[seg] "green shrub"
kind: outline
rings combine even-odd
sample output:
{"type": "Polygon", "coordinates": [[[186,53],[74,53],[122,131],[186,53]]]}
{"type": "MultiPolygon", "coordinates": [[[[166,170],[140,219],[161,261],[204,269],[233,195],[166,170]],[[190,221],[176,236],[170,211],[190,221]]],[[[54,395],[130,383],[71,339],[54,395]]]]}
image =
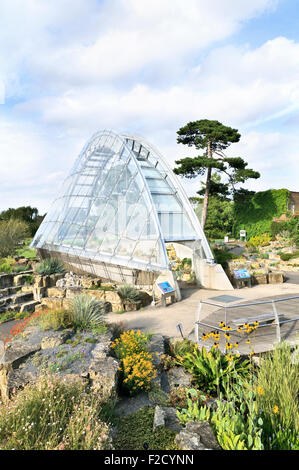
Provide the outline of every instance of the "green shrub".
{"type": "Polygon", "coordinates": [[[267,246],[270,244],[271,238],[268,234],[264,233],[265,234],[255,236],[250,238],[248,242],[247,240],[246,247],[253,247],[255,248],[267,246]]]}
{"type": "Polygon", "coordinates": [[[100,418],[104,403],[103,398],[98,394],[93,394],[78,380],[63,381],[60,377],[44,376],[35,385],[28,385],[13,398],[9,405],[0,405],[0,449],[5,450],[100,450],[112,448],[108,437],[109,428],[100,418]]]}
{"type": "Polygon", "coordinates": [[[236,259],[240,258],[240,255],[237,255],[226,251],[222,249],[214,248],[213,249],[213,250],[215,261],[217,264],[221,264],[224,268],[227,266],[227,263],[229,260],[236,259]]]}
{"type": "Polygon", "coordinates": [[[123,302],[136,303],[141,300],[140,299],[140,293],[134,286],[127,284],[124,285],[118,288],[117,292],[123,302]]]}
{"type": "MultiPolygon", "coordinates": [[[[299,365],[291,346],[286,343],[282,343],[275,347],[274,351],[269,352],[261,358],[260,366],[258,370],[256,384],[258,406],[263,412],[265,424],[264,429],[264,439],[266,448],[277,449],[291,449],[296,447],[299,451],[299,405],[298,401],[299,389],[299,365]]],[[[296,350],[298,355],[298,346],[296,350]]]]}
{"type": "Polygon", "coordinates": [[[14,251],[18,245],[28,234],[29,229],[27,224],[21,220],[13,219],[7,220],[0,220],[0,256],[3,257],[13,254],[14,251]]]}
{"type": "Polygon", "coordinates": [[[277,222],[273,221],[271,225],[270,230],[272,237],[274,238],[278,235],[279,235],[283,232],[289,232],[289,236],[290,240],[294,242],[295,239],[298,238],[299,230],[299,217],[297,216],[298,217],[293,217],[289,220],[287,221],[277,222]]]}
{"type": "Polygon", "coordinates": [[[61,328],[66,328],[72,326],[69,313],[66,309],[61,309],[48,309],[40,311],[40,315],[33,317],[32,323],[38,324],[41,329],[46,330],[52,329],[57,330],[61,328]]]}
{"type": "Polygon", "coordinates": [[[232,385],[237,380],[241,377],[247,377],[250,373],[250,362],[237,357],[231,358],[230,356],[222,354],[219,349],[212,349],[208,352],[204,346],[200,350],[195,343],[192,352],[188,352],[178,359],[178,363],[183,366],[186,370],[192,374],[194,382],[202,391],[213,394],[222,392],[225,393],[228,385],[232,385]]]}
{"type": "Polygon", "coordinates": [[[75,329],[86,329],[90,328],[94,325],[102,323],[105,317],[105,304],[101,301],[92,296],[81,294],[74,297],[71,302],[69,310],[70,318],[71,323],[75,329]]]}
{"type": "Polygon", "coordinates": [[[36,267],[36,272],[41,275],[48,275],[61,273],[65,273],[66,271],[62,262],[59,260],[55,258],[49,258],[42,260],[36,267]]]}
{"type": "Polygon", "coordinates": [[[189,396],[187,402],[187,406],[177,413],[179,418],[183,425],[189,421],[209,421],[213,428],[218,442],[223,450],[263,450],[262,435],[262,431],[263,421],[259,413],[254,393],[250,390],[245,381],[240,381],[228,390],[224,400],[222,394],[216,401],[217,407],[215,411],[206,405],[202,406],[199,401],[194,401],[193,397],[198,393],[196,390],[186,390],[189,396]]]}
{"type": "Polygon", "coordinates": [[[149,450],[175,450],[176,448],[174,441],[176,434],[174,431],[170,430],[163,426],[159,426],[153,432],[153,427],[155,408],[143,408],[137,412],[126,417],[120,418],[117,428],[117,432],[113,440],[113,445],[116,450],[144,450],[144,445],[147,444],[149,450]]]}
{"type": "Polygon", "coordinates": [[[26,266],[14,266],[12,269],[14,273],[18,273],[30,270],[30,267],[26,266]]]}
{"type": "Polygon", "coordinates": [[[291,259],[299,257],[299,251],[295,251],[294,253],[284,253],[280,255],[281,260],[285,261],[289,261],[291,259]]]}
{"type": "Polygon", "coordinates": [[[34,250],[28,247],[24,247],[15,250],[16,255],[23,257],[30,260],[34,259],[37,257],[35,248],[34,250]]]}
{"type": "Polygon", "coordinates": [[[0,273],[4,273],[8,274],[12,272],[12,267],[10,263],[6,262],[3,262],[5,263],[0,264],[0,273]]]}

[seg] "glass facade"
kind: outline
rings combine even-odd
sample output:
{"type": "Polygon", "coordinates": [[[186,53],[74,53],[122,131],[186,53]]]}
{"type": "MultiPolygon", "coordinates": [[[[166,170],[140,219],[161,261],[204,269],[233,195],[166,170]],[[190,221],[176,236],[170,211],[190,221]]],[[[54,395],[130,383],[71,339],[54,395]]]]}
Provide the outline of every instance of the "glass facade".
{"type": "Polygon", "coordinates": [[[195,214],[176,177],[154,148],[137,136],[118,135],[111,131],[103,131],[95,134],[84,147],[69,175],[64,182],[59,194],[38,230],[31,245],[47,256],[59,255],[76,269],[114,280],[127,280],[131,270],[152,271],[159,272],[166,269],[170,269],[165,244],[170,241],[201,240],[204,252],[204,257],[212,259],[211,251],[195,214]]]}

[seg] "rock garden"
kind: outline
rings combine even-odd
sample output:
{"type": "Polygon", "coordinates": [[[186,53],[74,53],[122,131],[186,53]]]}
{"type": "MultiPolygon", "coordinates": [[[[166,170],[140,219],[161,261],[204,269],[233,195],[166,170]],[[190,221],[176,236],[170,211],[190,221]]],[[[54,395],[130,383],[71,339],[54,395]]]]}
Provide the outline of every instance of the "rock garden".
{"type": "Polygon", "coordinates": [[[274,240],[267,234],[263,234],[265,235],[252,237],[248,242],[243,242],[231,241],[228,243],[219,242],[214,244],[214,251],[216,259],[225,269],[229,277],[234,285],[234,270],[243,269],[247,269],[251,276],[253,284],[270,284],[283,283],[287,272],[299,272],[299,251],[297,246],[285,235],[277,235],[274,240]]]}
{"type": "Polygon", "coordinates": [[[222,354],[216,346],[208,351],[187,340],[178,340],[147,332],[126,329],[124,325],[108,325],[105,321],[106,310],[104,301],[81,292],[70,300],[67,307],[40,309],[15,325],[0,351],[0,449],[75,450],[79,449],[152,450],[193,450],[298,449],[298,351],[285,344],[253,361],[251,356],[240,356],[232,353],[222,354]]]}

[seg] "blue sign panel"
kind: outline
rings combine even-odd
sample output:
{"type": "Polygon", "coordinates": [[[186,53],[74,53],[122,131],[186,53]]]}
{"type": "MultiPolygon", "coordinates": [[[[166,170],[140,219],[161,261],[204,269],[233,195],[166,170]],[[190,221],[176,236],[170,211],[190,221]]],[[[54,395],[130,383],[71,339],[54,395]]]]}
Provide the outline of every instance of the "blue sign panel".
{"type": "Polygon", "coordinates": [[[164,294],[168,293],[173,292],[175,291],[173,287],[168,283],[170,282],[161,282],[163,283],[159,283],[158,286],[163,293],[164,294]]]}
{"type": "Polygon", "coordinates": [[[234,270],[234,274],[236,279],[244,279],[249,278],[251,277],[248,271],[246,270],[248,269],[241,269],[237,270],[234,270]]]}

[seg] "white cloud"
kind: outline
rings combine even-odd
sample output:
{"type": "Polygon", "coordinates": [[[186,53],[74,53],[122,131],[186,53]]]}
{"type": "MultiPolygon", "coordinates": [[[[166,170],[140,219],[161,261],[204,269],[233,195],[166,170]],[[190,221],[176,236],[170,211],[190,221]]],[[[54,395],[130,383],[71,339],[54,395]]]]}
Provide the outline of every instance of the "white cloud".
{"type": "MultiPolygon", "coordinates": [[[[4,168],[1,206],[23,205],[25,196],[30,204],[41,205],[44,211],[56,192],[53,182],[60,182],[72,164],[84,143],[96,130],[107,128],[140,134],[159,148],[173,166],[175,160],[193,152],[176,144],[176,130],[189,121],[203,118],[217,119],[225,124],[241,129],[242,139],[238,146],[232,146],[232,154],[241,153],[252,168],[262,171],[262,179],[249,184],[264,189],[274,184],[278,187],[295,185],[298,140],[282,133],[252,131],[254,126],[299,108],[299,43],[277,36],[254,50],[248,45],[231,45],[223,47],[221,41],[229,38],[241,28],[243,23],[274,7],[278,1],[266,0],[190,0],[184,3],[180,0],[104,0],[62,0],[49,2],[12,0],[2,0],[0,7],[0,28],[3,41],[0,50],[0,72],[4,78],[8,97],[21,97],[18,104],[14,105],[10,120],[3,121],[0,133],[0,159],[10,161],[10,167],[4,168]],[[279,153],[288,163],[279,174],[279,153]]],[[[198,183],[187,181],[188,192],[198,183]]]]}
{"type": "Polygon", "coordinates": [[[30,74],[34,73],[34,79],[52,86],[63,87],[92,83],[129,75],[134,76],[144,67],[155,67],[155,74],[168,70],[171,64],[174,69],[190,60],[191,54],[218,41],[226,38],[237,31],[243,22],[276,5],[276,0],[254,0],[249,1],[223,0],[188,0],[187,5],[180,0],[119,0],[107,0],[100,2],[93,0],[53,0],[49,2],[14,0],[2,0],[0,8],[0,27],[3,41],[0,53],[3,59],[2,66],[7,72],[25,70],[30,74]]]}

